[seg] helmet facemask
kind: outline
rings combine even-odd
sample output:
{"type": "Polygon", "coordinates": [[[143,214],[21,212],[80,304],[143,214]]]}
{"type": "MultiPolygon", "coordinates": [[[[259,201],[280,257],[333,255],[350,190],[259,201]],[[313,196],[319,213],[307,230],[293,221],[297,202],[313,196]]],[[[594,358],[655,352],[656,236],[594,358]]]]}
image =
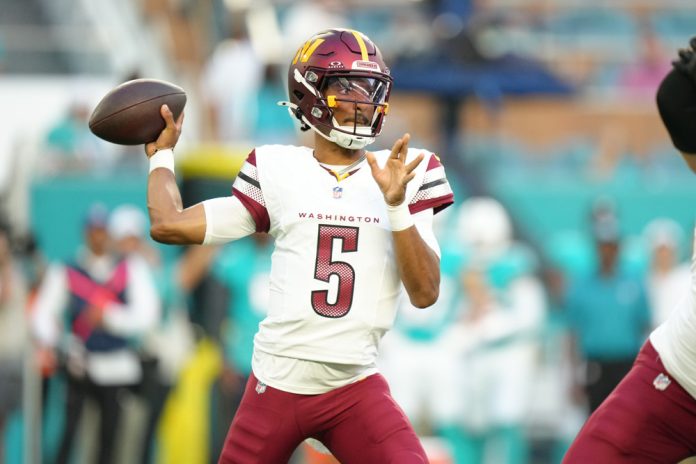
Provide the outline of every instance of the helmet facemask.
{"type": "MultiPolygon", "coordinates": [[[[323,137],[346,149],[361,149],[372,143],[381,131],[382,125],[389,106],[387,102],[391,85],[391,77],[357,72],[331,73],[320,79],[320,71],[308,70],[303,76],[296,72],[294,78],[315,96],[315,103],[307,115],[300,113],[301,120],[323,137]]],[[[297,108],[291,108],[291,112],[297,116],[297,108]]]]}
{"type": "Polygon", "coordinates": [[[385,115],[388,111],[388,105],[386,101],[389,89],[389,81],[372,76],[367,77],[348,74],[327,76],[322,82],[320,93],[324,98],[318,102],[316,115],[320,112],[327,111],[328,115],[318,124],[325,127],[319,129],[333,141],[344,148],[360,149],[373,142],[381,130],[381,126],[385,115]],[[322,104],[326,104],[325,108],[320,108],[322,104]]]}

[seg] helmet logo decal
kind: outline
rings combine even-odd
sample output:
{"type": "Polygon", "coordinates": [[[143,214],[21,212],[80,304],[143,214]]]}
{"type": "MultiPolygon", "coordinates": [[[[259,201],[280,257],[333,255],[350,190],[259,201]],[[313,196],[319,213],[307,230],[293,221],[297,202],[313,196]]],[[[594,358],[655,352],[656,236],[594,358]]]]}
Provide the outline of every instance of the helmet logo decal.
{"type": "Polygon", "coordinates": [[[311,56],[320,44],[324,42],[324,39],[317,39],[312,42],[310,38],[310,40],[306,41],[302,47],[298,50],[292,62],[293,66],[299,61],[303,62],[307,62],[311,56]]]}
{"type": "Polygon", "coordinates": [[[356,60],[352,64],[352,69],[357,69],[371,71],[381,72],[379,64],[371,61],[356,60]]]}
{"type": "Polygon", "coordinates": [[[331,62],[330,62],[328,67],[331,69],[342,68],[344,68],[344,66],[342,62],[340,61],[333,61],[331,62]]]}

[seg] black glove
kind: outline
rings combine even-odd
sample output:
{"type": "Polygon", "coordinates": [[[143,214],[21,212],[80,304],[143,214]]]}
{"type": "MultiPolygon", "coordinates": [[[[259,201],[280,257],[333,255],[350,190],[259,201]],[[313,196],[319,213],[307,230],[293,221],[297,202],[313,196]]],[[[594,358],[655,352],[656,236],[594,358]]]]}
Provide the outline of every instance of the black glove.
{"type": "Polygon", "coordinates": [[[696,37],[692,37],[689,44],[689,47],[684,49],[680,49],[678,53],[679,57],[678,59],[672,62],[674,68],[686,75],[696,84],[696,37]]]}

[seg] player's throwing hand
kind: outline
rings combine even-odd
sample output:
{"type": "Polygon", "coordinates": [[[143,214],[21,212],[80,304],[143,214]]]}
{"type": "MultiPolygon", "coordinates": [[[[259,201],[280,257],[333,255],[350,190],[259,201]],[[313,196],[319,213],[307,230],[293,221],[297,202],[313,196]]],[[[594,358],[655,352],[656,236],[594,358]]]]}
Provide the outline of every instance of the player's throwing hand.
{"type": "Polygon", "coordinates": [[[162,117],[165,121],[166,125],[165,129],[161,132],[157,140],[153,142],[146,144],[145,149],[147,156],[150,157],[159,150],[162,150],[168,148],[173,148],[176,144],[180,136],[184,118],[184,111],[180,114],[178,119],[175,121],[172,112],[167,105],[162,105],[160,112],[162,117]]]}
{"type": "Polygon", "coordinates": [[[407,133],[395,142],[391,150],[391,153],[384,167],[380,168],[373,153],[369,152],[366,153],[366,158],[371,169],[372,175],[384,195],[385,201],[389,206],[395,206],[399,205],[404,201],[406,190],[406,185],[416,176],[414,171],[424,158],[424,154],[419,154],[414,160],[407,164],[405,162],[408,151],[408,144],[411,136],[407,133]]]}

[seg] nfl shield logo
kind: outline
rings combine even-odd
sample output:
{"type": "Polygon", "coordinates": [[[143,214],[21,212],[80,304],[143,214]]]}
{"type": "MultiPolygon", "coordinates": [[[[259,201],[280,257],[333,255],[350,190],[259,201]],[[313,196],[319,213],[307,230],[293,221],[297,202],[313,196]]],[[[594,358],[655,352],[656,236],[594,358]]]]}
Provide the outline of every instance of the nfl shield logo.
{"type": "Polygon", "coordinates": [[[337,186],[333,188],[333,198],[338,199],[339,199],[342,197],[342,193],[343,189],[339,186],[337,186]]]}
{"type": "Polygon", "coordinates": [[[653,384],[656,389],[660,391],[664,391],[671,383],[671,381],[668,376],[662,373],[661,373],[654,379],[653,384]]]}
{"type": "Polygon", "coordinates": [[[258,393],[256,394],[263,394],[266,390],[266,384],[263,384],[265,383],[259,381],[256,386],[254,390],[258,393]]]}

